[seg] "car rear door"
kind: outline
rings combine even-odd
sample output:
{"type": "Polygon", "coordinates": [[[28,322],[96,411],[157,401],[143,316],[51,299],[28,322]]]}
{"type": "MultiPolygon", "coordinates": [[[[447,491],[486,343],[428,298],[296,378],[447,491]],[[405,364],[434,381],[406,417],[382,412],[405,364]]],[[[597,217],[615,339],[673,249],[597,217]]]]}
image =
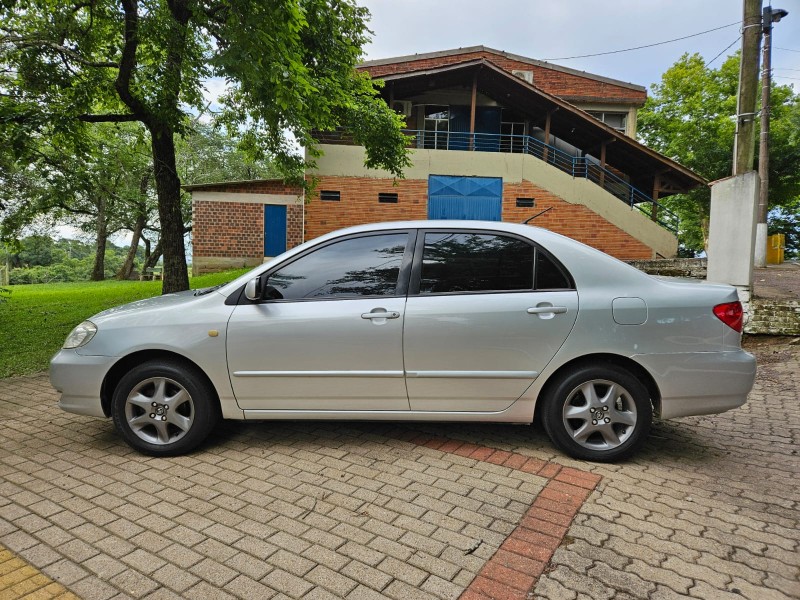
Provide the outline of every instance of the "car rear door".
{"type": "Polygon", "coordinates": [[[305,253],[262,276],[275,298],[257,303],[245,302],[236,307],[229,321],[227,340],[228,364],[232,386],[240,408],[247,410],[409,410],[403,368],[402,337],[405,299],[413,245],[413,231],[386,231],[337,239],[305,253]]]}
{"type": "Polygon", "coordinates": [[[578,295],[569,275],[559,263],[543,249],[520,237],[511,234],[447,229],[421,231],[417,237],[416,252],[405,314],[404,349],[406,380],[411,411],[501,411],[519,398],[554,356],[569,334],[577,317],[578,295]]]}

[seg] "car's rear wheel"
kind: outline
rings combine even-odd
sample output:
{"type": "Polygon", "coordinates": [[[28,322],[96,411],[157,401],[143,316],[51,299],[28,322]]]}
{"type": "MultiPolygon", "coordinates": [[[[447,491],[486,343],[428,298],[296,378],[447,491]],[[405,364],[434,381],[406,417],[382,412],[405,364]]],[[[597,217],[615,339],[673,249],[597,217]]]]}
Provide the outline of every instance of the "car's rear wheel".
{"type": "Polygon", "coordinates": [[[123,376],[115,390],[112,401],[112,414],[115,425],[127,443],[140,452],[156,456],[172,456],[188,452],[203,442],[219,420],[219,408],[215,392],[204,376],[197,369],[175,362],[150,361],[139,365],[123,376]]]}
{"type": "Polygon", "coordinates": [[[571,456],[579,459],[602,462],[619,460],[634,454],[646,440],[652,420],[652,409],[648,391],[638,379],[620,367],[609,365],[583,366],[568,372],[550,386],[543,405],[542,422],[546,432],[556,446],[571,456]]]}

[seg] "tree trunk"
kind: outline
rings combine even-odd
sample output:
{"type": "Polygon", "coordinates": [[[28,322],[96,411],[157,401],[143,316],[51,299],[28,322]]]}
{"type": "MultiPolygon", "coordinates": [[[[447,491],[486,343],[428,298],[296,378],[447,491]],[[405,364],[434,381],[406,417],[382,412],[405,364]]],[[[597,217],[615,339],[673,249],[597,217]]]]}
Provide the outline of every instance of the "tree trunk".
{"type": "Polygon", "coordinates": [[[90,277],[91,281],[100,281],[104,280],[104,263],[106,246],[108,234],[105,206],[105,201],[102,197],[97,204],[98,213],[97,216],[96,246],[95,258],[92,272],[90,277]]]}
{"type": "Polygon", "coordinates": [[[159,242],[164,258],[162,294],[165,294],[189,289],[189,283],[183,236],[184,227],[181,209],[181,197],[180,180],[177,174],[173,132],[170,127],[161,124],[149,127],[152,138],[152,146],[154,165],[154,178],[157,195],[161,230],[159,242]]]}
{"type": "Polygon", "coordinates": [[[137,217],[134,227],[132,239],[128,254],[124,263],[115,277],[120,280],[125,280],[129,279],[133,270],[135,258],[141,236],[146,220],[145,215],[141,214],[137,217]]]}
{"type": "Polygon", "coordinates": [[[150,243],[148,240],[147,244],[147,248],[144,265],[142,266],[143,272],[147,269],[152,268],[156,265],[162,254],[161,245],[161,241],[159,240],[151,253],[149,249],[150,243]]]}

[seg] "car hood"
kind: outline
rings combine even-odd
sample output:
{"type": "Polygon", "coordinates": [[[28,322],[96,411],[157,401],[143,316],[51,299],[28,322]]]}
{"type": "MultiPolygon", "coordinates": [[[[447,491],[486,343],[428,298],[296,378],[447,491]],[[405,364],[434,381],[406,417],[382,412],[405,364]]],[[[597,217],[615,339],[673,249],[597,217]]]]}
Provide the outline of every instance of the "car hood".
{"type": "Polygon", "coordinates": [[[95,315],[89,319],[96,324],[113,319],[134,313],[141,314],[146,311],[153,310],[159,310],[188,304],[196,300],[195,290],[184,291],[140,300],[125,304],[105,310],[95,315]]]}

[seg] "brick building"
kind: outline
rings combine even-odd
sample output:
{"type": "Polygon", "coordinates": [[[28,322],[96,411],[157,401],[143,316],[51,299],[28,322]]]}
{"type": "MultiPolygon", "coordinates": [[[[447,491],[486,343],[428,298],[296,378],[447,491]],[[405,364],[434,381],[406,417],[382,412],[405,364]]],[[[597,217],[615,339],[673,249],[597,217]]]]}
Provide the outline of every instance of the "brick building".
{"type": "Polygon", "coordinates": [[[636,113],[647,97],[644,87],[479,46],[368,62],[359,67],[387,84],[380,90],[386,102],[405,117],[414,161],[402,180],[394,180],[388,173],[364,167],[364,151],[341,132],[318,132],[322,154],[313,173],[319,183],[310,198],[278,181],[229,182],[187,186],[193,197],[194,273],[234,266],[254,265],[300,243],[344,226],[376,221],[434,218],[459,218],[522,221],[538,214],[534,224],[562,233],[625,260],[674,256],[677,246],[675,217],[659,205],[658,199],[706,183],[698,175],[635,141],[636,113]]]}

